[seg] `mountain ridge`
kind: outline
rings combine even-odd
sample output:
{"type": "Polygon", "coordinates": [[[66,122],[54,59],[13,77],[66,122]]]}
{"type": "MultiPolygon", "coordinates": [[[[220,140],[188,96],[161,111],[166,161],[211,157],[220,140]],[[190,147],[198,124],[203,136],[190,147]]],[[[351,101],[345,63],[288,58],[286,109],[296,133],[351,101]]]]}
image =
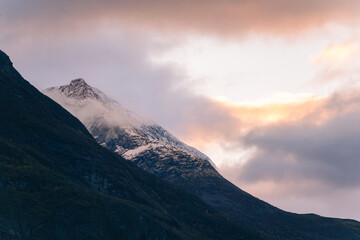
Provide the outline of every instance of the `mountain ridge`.
{"type": "MultiPolygon", "coordinates": [[[[210,163],[210,159],[204,158],[200,155],[194,155],[190,152],[173,145],[169,142],[160,144],[146,134],[142,134],[141,126],[136,126],[131,133],[120,122],[111,124],[106,123],[106,115],[95,117],[96,121],[88,121],[71,107],[76,107],[77,102],[72,102],[73,106],[70,106],[56,98],[53,92],[45,89],[44,93],[60,103],[82,121],[99,143],[136,164],[141,168],[197,196],[216,209],[225,213],[237,221],[253,230],[260,230],[264,238],[271,239],[342,239],[345,235],[350,239],[356,239],[360,238],[357,233],[360,229],[359,223],[355,221],[343,222],[339,219],[323,218],[313,214],[296,214],[283,211],[260,200],[243,191],[222,177],[210,163]],[[329,231],[330,225],[333,230],[329,231]],[[355,225],[354,230],[351,225],[355,225]]],[[[86,104],[80,107],[86,110],[86,104]]],[[[71,95],[65,97],[71,100],[71,95]]]]}

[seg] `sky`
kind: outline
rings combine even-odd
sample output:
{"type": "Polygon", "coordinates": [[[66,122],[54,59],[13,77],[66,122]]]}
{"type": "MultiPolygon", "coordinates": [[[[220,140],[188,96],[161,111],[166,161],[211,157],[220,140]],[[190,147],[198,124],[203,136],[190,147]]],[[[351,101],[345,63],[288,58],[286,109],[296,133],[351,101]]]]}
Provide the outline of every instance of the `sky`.
{"type": "Polygon", "coordinates": [[[0,48],[10,56],[15,66],[28,81],[40,90],[53,86],[65,84],[76,78],[81,77],[130,109],[152,119],[186,142],[204,152],[213,160],[221,174],[246,191],[282,209],[300,213],[313,212],[322,215],[360,220],[360,174],[360,57],[360,0],[305,0],[301,1],[289,0],[194,0],[104,0],[62,0],[0,0],[0,48]]]}

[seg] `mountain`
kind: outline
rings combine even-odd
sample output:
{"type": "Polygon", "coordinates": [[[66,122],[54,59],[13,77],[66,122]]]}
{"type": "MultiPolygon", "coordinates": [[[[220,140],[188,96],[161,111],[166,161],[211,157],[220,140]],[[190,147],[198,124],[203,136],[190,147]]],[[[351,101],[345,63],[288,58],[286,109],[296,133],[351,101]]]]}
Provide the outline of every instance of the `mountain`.
{"type": "Polygon", "coordinates": [[[305,240],[312,239],[327,240],[360,239],[360,223],[355,221],[320,217],[314,214],[296,214],[283,211],[246,193],[228,181],[219,174],[208,157],[197,150],[183,143],[159,125],[138,116],[107,96],[97,89],[90,86],[82,79],[75,79],[68,85],[46,89],[44,93],[60,104],[81,120],[97,141],[104,146],[136,164],[143,169],[197,196],[216,209],[227,214],[242,225],[249,229],[260,232],[265,239],[279,239],[283,240],[294,239],[305,240]]]}
{"type": "MultiPolygon", "coordinates": [[[[0,50],[0,240],[27,240],[50,239],[59,240],[122,239],[126,240],[185,239],[259,239],[255,234],[246,231],[195,196],[184,191],[142,170],[129,161],[99,145],[81,122],[58,104],[41,93],[24,79],[14,68],[8,56],[0,50]]],[[[93,94],[84,90],[84,97],[93,94]]]]}
{"type": "MultiPolygon", "coordinates": [[[[122,106],[114,100],[111,99],[99,90],[87,84],[84,79],[79,78],[71,81],[69,85],[49,88],[43,91],[44,93],[64,104],[72,111],[77,113],[82,110],[91,107],[98,106],[94,109],[101,112],[97,112],[96,117],[93,113],[81,118],[90,126],[94,127],[98,124],[100,129],[105,120],[109,126],[111,120],[114,121],[112,125],[116,126],[120,123],[121,124],[120,128],[126,132],[122,134],[126,134],[134,139],[135,134],[139,139],[129,148],[123,148],[122,145],[117,145],[115,150],[121,154],[130,149],[134,149],[134,147],[142,146],[147,143],[142,142],[150,140],[154,143],[158,143],[160,142],[174,146],[211,162],[210,158],[196,149],[182,142],[162,127],[151,121],[140,117],[122,106]],[[92,122],[88,121],[90,116],[93,117],[92,122]]],[[[102,143],[107,144],[109,138],[104,140],[102,143]]]]}
{"type": "Polygon", "coordinates": [[[158,173],[165,171],[168,179],[171,175],[175,179],[179,178],[180,173],[184,178],[195,173],[220,176],[216,170],[212,167],[213,163],[206,155],[182,142],[166,130],[157,124],[149,120],[140,117],[108,97],[98,89],[90,86],[82,79],[75,79],[67,85],[58,87],[54,87],[44,90],[43,93],[59,103],[71,113],[79,118],[84,124],[94,137],[100,144],[117,153],[126,159],[134,162],[149,172],[160,170],[158,173]],[[154,161],[148,161],[148,157],[155,158],[154,161]],[[176,166],[176,168],[169,169],[169,166],[176,166]],[[151,165],[156,162],[157,168],[151,165]],[[161,161],[156,161],[155,159],[161,159],[161,161]],[[187,158],[185,162],[183,158],[187,158]]]}

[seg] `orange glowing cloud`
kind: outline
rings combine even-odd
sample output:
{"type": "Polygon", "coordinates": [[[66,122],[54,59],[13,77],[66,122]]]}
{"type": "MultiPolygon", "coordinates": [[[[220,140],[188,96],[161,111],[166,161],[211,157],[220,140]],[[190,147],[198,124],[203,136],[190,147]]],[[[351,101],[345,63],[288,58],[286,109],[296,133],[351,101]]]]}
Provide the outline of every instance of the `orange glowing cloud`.
{"type": "Polygon", "coordinates": [[[315,78],[315,82],[319,83],[340,82],[356,82],[360,75],[360,40],[357,36],[351,39],[344,42],[329,45],[326,47],[315,57],[314,62],[317,65],[321,67],[321,69],[318,73],[315,78]]]}
{"type": "Polygon", "coordinates": [[[325,62],[329,64],[336,64],[342,62],[351,60],[356,57],[360,56],[360,41],[355,39],[354,39],[338,44],[332,44],[324,48],[320,53],[315,59],[315,62],[320,63],[325,62]]]}
{"type": "Polygon", "coordinates": [[[183,126],[183,129],[187,129],[184,133],[182,137],[186,141],[200,148],[214,141],[234,141],[239,140],[239,136],[245,134],[253,128],[273,124],[277,124],[283,122],[290,122],[299,121],[316,113],[316,117],[311,118],[318,123],[329,118],[331,114],[326,111],[320,111],[324,100],[319,98],[313,98],[303,102],[297,103],[271,103],[258,106],[252,106],[238,105],[216,100],[212,100],[212,104],[218,112],[218,114],[224,116],[217,122],[212,122],[211,126],[205,125],[200,125],[195,122],[183,126]]]}
{"type": "Polygon", "coordinates": [[[187,126],[182,126],[183,131],[182,138],[187,142],[200,148],[204,148],[208,144],[215,142],[233,142],[240,141],[241,137],[245,135],[250,131],[254,129],[263,127],[287,124],[307,124],[315,126],[322,126],[335,117],[352,112],[360,111],[360,105],[357,100],[360,95],[359,90],[349,91],[335,93],[327,97],[311,97],[308,99],[300,102],[286,103],[270,103],[258,106],[254,106],[238,105],[216,100],[212,100],[212,106],[213,110],[223,117],[217,121],[212,121],[210,125],[205,123],[200,126],[199,122],[188,123],[187,126]]]}

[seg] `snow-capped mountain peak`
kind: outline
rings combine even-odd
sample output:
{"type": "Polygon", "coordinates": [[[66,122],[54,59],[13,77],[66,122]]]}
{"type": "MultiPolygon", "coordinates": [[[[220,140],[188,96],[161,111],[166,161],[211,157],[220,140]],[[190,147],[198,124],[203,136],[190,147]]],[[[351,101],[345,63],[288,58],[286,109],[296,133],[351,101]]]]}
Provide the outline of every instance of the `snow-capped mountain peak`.
{"type": "Polygon", "coordinates": [[[108,97],[102,92],[96,88],[91,86],[82,78],[79,78],[72,80],[69,84],[61,86],[48,88],[49,89],[43,90],[46,92],[50,92],[60,94],[69,98],[70,99],[75,99],[79,101],[95,100],[114,104],[116,101],[108,97]]]}
{"type": "Polygon", "coordinates": [[[59,87],[59,90],[64,94],[69,97],[71,97],[77,99],[95,99],[100,100],[101,98],[97,92],[91,86],[87,84],[85,80],[81,78],[77,78],[79,79],[71,80],[70,84],[59,87]]]}
{"type": "Polygon", "coordinates": [[[84,79],[79,78],[71,81],[70,84],[62,86],[49,88],[43,92],[57,102],[78,118],[87,127],[90,132],[99,143],[128,159],[134,161],[142,156],[146,153],[146,149],[150,150],[160,158],[172,156],[174,159],[181,155],[183,159],[191,159],[193,165],[195,157],[203,168],[207,163],[215,166],[207,156],[196,149],[184,143],[174,136],[164,128],[153,122],[141,117],[127,109],[117,102],[108,97],[99,90],[87,84],[84,79]]]}

